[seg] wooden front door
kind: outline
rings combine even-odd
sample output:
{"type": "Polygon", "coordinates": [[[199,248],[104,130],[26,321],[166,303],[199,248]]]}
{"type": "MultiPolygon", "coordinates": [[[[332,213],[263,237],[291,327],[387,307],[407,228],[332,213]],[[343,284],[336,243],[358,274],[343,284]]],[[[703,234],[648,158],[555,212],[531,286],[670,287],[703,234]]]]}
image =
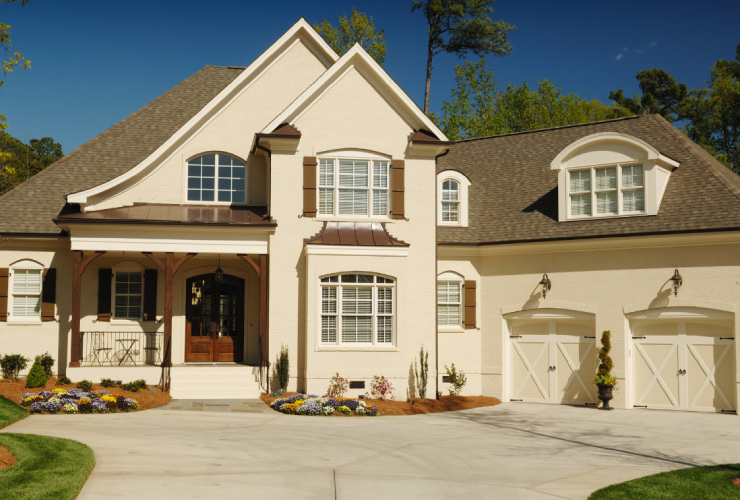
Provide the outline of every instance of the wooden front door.
{"type": "Polygon", "coordinates": [[[186,362],[241,362],[243,358],[244,334],[244,280],[231,275],[224,275],[221,282],[216,281],[215,274],[206,274],[187,279],[186,342],[186,362]]]}

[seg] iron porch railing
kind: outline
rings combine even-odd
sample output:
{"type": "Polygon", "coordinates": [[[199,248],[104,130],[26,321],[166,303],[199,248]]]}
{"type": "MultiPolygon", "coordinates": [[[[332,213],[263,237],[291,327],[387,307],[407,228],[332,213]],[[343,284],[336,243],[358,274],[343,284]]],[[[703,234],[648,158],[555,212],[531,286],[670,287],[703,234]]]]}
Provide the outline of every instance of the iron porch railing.
{"type": "Polygon", "coordinates": [[[162,361],[162,352],[163,332],[112,332],[106,331],[104,332],[80,332],[80,358],[81,366],[125,366],[148,365],[159,365],[162,361]]]}

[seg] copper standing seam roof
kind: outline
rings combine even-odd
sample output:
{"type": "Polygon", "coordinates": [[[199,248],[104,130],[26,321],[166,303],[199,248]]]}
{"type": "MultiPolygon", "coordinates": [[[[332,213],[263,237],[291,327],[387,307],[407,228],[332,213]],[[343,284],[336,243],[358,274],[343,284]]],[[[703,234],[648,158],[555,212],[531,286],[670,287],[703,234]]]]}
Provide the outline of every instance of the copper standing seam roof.
{"type": "Polygon", "coordinates": [[[409,247],[409,244],[395,238],[388,233],[384,223],[370,222],[325,222],[322,230],[315,236],[307,240],[305,244],[332,245],[371,246],[394,246],[409,247]]]}
{"type": "Polygon", "coordinates": [[[184,225],[243,226],[277,227],[277,221],[264,218],[267,212],[266,207],[241,207],[155,204],[134,204],[133,206],[67,214],[61,215],[53,221],[58,224],[85,223],[143,224],[184,225]]]}

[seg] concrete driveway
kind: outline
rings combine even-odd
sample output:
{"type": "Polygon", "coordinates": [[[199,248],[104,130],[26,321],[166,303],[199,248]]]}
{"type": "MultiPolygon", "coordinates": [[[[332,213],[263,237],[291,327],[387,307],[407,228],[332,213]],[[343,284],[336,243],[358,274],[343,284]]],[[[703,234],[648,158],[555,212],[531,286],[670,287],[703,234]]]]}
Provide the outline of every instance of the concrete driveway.
{"type": "Polygon", "coordinates": [[[276,413],[153,410],[130,414],[90,415],[35,415],[6,428],[4,432],[31,433],[71,438],[90,445],[96,454],[97,464],[79,499],[115,498],[304,498],[331,499],[440,498],[585,499],[596,488],[663,471],[697,465],[740,462],[740,419],[729,415],[640,410],[603,412],[592,409],[563,406],[511,403],[494,407],[443,414],[398,417],[338,418],[288,416],[276,413]]]}

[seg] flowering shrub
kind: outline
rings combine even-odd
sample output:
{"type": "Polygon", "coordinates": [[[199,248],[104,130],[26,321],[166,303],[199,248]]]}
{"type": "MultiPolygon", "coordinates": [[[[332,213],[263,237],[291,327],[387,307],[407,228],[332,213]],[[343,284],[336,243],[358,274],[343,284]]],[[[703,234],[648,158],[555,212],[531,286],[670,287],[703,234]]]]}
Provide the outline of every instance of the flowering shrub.
{"type": "Polygon", "coordinates": [[[20,401],[21,406],[29,407],[31,413],[57,413],[61,412],[68,413],[100,413],[120,411],[126,411],[137,409],[139,405],[136,400],[103,391],[88,391],[80,389],[72,389],[68,390],[57,388],[52,391],[42,391],[37,394],[33,393],[24,394],[20,401]]]}
{"type": "Polygon", "coordinates": [[[349,387],[349,383],[348,379],[340,377],[338,371],[330,380],[330,384],[326,396],[329,397],[333,397],[338,398],[342,397],[349,387]]]}
{"type": "Polygon", "coordinates": [[[298,394],[274,400],[270,405],[274,410],[287,414],[306,415],[320,415],[329,416],[338,411],[343,414],[350,415],[354,412],[355,415],[363,415],[374,416],[378,415],[378,408],[375,406],[368,407],[364,401],[349,398],[319,397],[315,395],[305,394],[298,394]]]}
{"type": "Polygon", "coordinates": [[[395,399],[393,394],[394,390],[392,383],[383,376],[374,376],[373,381],[371,385],[371,396],[376,399],[382,399],[380,400],[391,399],[395,399]]]}

